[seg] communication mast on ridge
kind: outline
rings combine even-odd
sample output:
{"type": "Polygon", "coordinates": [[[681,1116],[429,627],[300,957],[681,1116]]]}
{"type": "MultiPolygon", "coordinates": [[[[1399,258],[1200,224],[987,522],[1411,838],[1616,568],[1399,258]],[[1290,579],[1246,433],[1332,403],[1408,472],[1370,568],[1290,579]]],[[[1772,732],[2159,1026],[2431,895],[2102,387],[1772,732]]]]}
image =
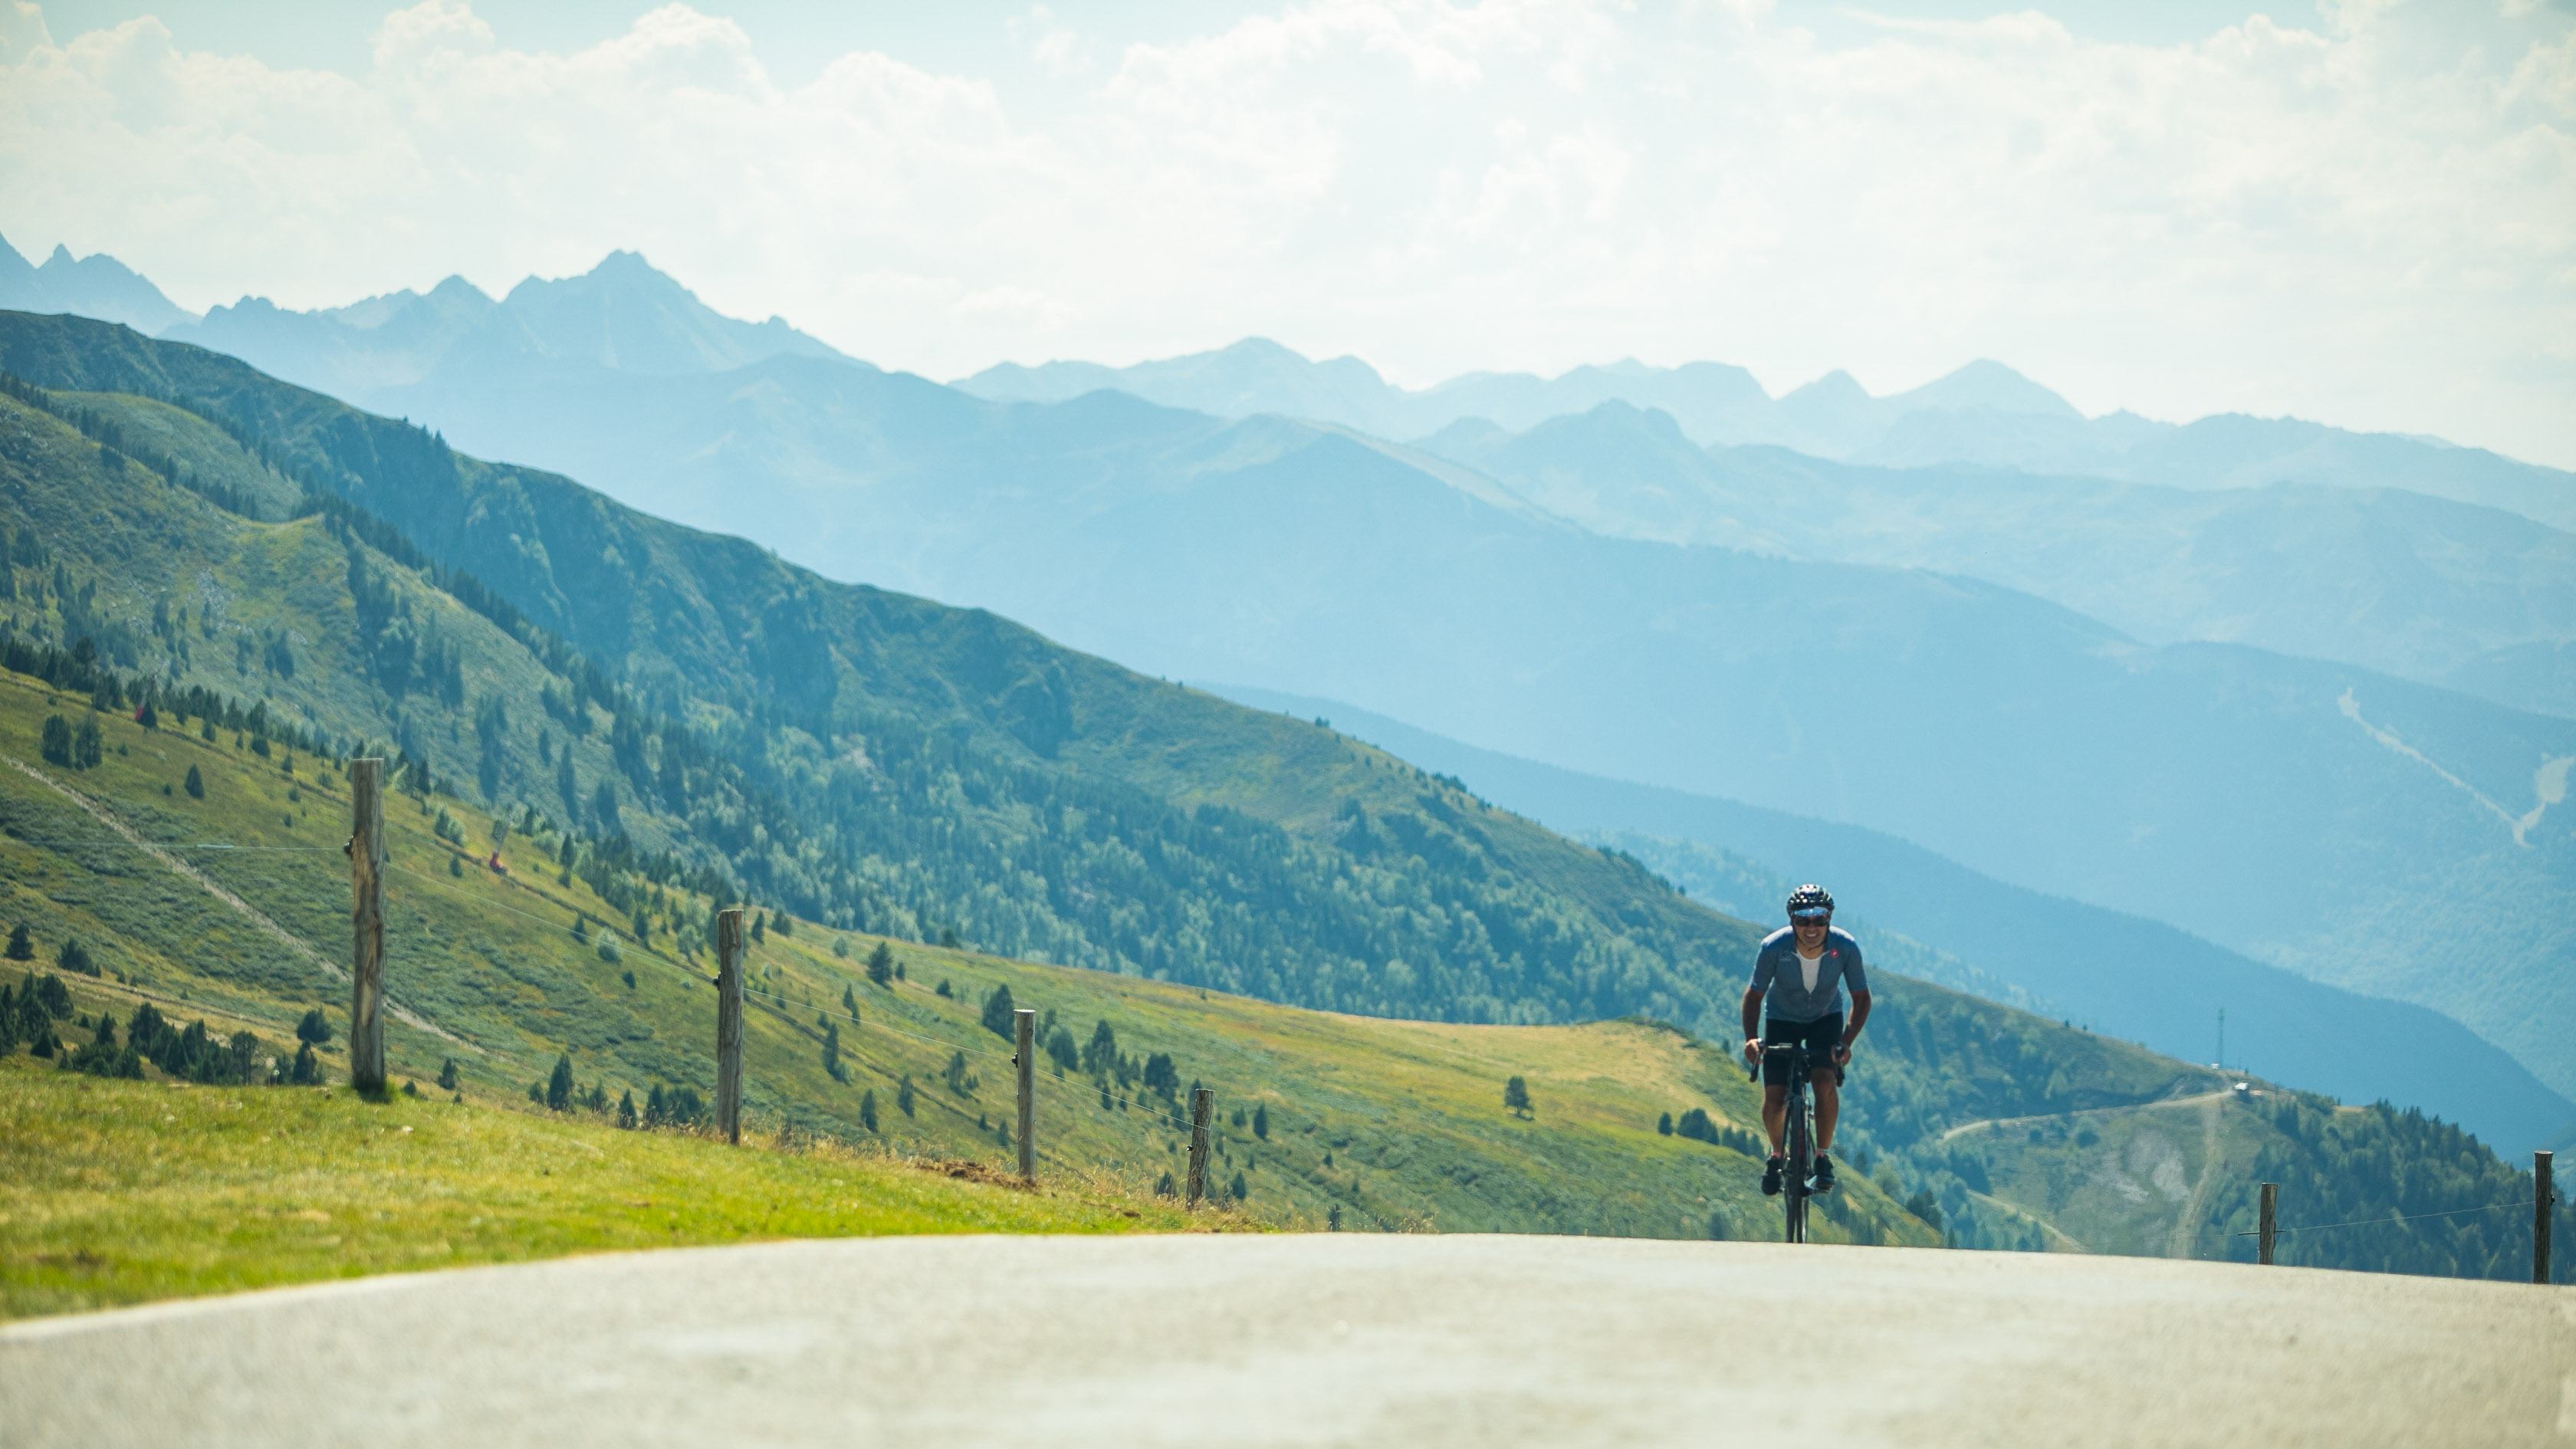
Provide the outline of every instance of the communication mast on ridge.
{"type": "Polygon", "coordinates": [[[2217,1010],[2217,1052],[2213,1066],[2223,1071],[2225,1062],[2224,1035],[2225,1013],[2223,1007],[2217,1010]]]}

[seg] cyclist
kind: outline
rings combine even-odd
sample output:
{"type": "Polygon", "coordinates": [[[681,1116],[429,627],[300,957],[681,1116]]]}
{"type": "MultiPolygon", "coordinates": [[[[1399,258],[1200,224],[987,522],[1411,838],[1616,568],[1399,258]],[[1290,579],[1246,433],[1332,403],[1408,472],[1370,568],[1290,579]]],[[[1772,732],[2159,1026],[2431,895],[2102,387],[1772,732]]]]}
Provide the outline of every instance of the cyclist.
{"type": "Polygon", "coordinates": [[[1812,1070],[1815,1126],[1812,1191],[1821,1194],[1833,1190],[1833,1168],[1828,1156],[1838,1115],[1838,1090],[1851,1047],[1869,1017],[1871,1002],[1861,949],[1850,933],[1831,927],[1834,900],[1820,885],[1801,885],[1786,901],[1791,925],[1768,936],[1758,948],[1751,982],[1741,1002],[1747,1064],[1763,1063],[1764,1097],[1762,1112],[1771,1148],[1760,1190],[1767,1196],[1781,1192],[1788,1078],[1786,1061],[1764,1063],[1765,1048],[1803,1045],[1832,1063],[1812,1070]],[[1845,1025],[1842,992],[1847,984],[1851,1001],[1851,1020],[1845,1025]]]}

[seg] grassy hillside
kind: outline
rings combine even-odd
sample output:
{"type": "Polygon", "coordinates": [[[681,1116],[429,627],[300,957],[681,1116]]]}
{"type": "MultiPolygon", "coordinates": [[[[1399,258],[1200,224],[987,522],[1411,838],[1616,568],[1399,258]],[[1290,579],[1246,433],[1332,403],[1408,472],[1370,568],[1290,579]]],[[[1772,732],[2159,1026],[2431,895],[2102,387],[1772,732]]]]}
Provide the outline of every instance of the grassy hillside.
{"type": "MultiPolygon", "coordinates": [[[[761,1124],[919,1153],[1009,1161],[1000,1128],[1010,1114],[1008,1044],[981,1023],[996,990],[1043,1012],[1044,1038],[1074,1060],[1041,1073],[1041,1145],[1049,1163],[1148,1189],[1180,1162],[1187,1083],[1220,1090],[1219,1176],[1245,1172],[1249,1209],[1280,1221],[1324,1224],[1338,1207],[1353,1226],[1700,1234],[1718,1214],[1737,1232],[1763,1232],[1747,1161],[1731,1149],[1656,1133],[1657,1117],[1709,1109],[1721,1123],[1750,1121],[1750,1090],[1719,1057],[1673,1028],[1621,1021],[1566,1028],[1482,1028],[1312,1013],[1184,986],[853,935],[763,912],[749,957],[748,1102],[761,1124]],[[1529,1119],[1502,1110],[1502,1083],[1523,1075],[1539,1105],[1529,1119]],[[882,943],[902,975],[872,982],[866,961],[882,943]],[[1149,1087],[1144,1068],[1157,1055],[1172,1059],[1171,1091],[1149,1087]],[[1231,1115],[1260,1107],[1261,1131],[1231,1115]]],[[[28,763],[46,714],[82,707],[20,677],[0,676],[0,854],[12,891],[0,909],[28,928],[35,972],[69,981],[79,1023],[56,1028],[69,1052],[102,1008],[124,1025],[145,1001],[175,1021],[206,1016],[216,1037],[252,1030],[264,1059],[286,1055],[307,1009],[343,1025],[346,863],[337,847],[293,843],[345,831],[345,783],[327,766],[269,764],[242,747],[106,716],[102,764],[77,772],[28,763]],[[208,887],[221,886],[318,948],[311,958],[283,949],[208,887]],[[86,797],[146,839],[182,842],[155,856],[112,834],[54,784],[86,797]],[[64,948],[74,939],[99,976],[64,974],[64,948]],[[206,794],[158,792],[194,768],[206,794]]],[[[389,817],[389,993],[405,1014],[388,1032],[395,1070],[426,1089],[451,1059],[468,1096],[516,1103],[565,1055],[580,1095],[645,1102],[658,1086],[712,1095],[712,994],[695,964],[670,950],[672,919],[702,916],[711,900],[667,890],[640,933],[558,860],[562,835],[512,835],[497,849],[508,873],[489,869],[491,819],[461,802],[398,797],[389,817]],[[437,835],[442,817],[476,846],[463,850],[437,835]]],[[[1930,1238],[1864,1192],[1884,1234],[1930,1238]]],[[[341,1071],[334,1041],[321,1055],[324,1072],[341,1071]]]]}
{"type": "MultiPolygon", "coordinates": [[[[427,436],[278,385],[226,360],[77,325],[4,318],[10,358],[73,373],[171,364],[164,401],[106,393],[1,396],[0,829],[7,901],[50,974],[80,958],[126,1034],[141,1005],[282,1059],[298,1018],[345,1001],[344,759],[363,748],[394,752],[391,1057],[422,1088],[452,1060],[468,1100],[523,1102],[561,1066],[569,1111],[611,1121],[622,1098],[712,1091],[706,941],[719,902],[756,907],[749,1101],[762,1125],[908,1152],[1003,1159],[1003,1044],[979,1023],[998,990],[1047,1014],[1042,1142],[1052,1168],[1151,1193],[1178,1164],[1177,1098],[1191,1080],[1217,1085],[1229,1109],[1218,1177],[1251,1214],[1286,1224],[1678,1234],[1767,1232],[1743,1146],[1750,1088],[1686,1035],[1637,1022],[1535,1030],[1539,1025],[1638,1016],[1728,1035],[1753,928],[1697,906],[1629,857],[1575,845],[1328,728],[1249,711],[1066,651],[990,616],[812,579],[747,546],[635,516],[566,482],[461,459],[427,436]],[[1654,1130],[1697,1107],[1716,1119],[1717,1145],[1654,1130]],[[1534,1117],[1503,1112],[1508,1077],[1530,1082],[1534,1117]],[[883,945],[902,974],[877,984],[861,964],[883,945]]],[[[1852,1180],[1824,1235],[1891,1241],[1997,1238],[1928,1141],[1962,1120],[2133,1106],[2212,1085],[2181,1063],[1925,984],[1887,978],[1852,1099],[1852,1180]]],[[[122,1050],[54,1020],[64,1046],[113,1071],[122,1050]]]]}
{"type": "MultiPolygon", "coordinates": [[[[1175,1207],[1072,1181],[1033,1195],[942,1163],[913,1163],[806,1141],[735,1150],[679,1133],[624,1133],[579,1116],[549,1117],[433,1098],[368,1104],[344,1089],[263,1090],[97,1079],[21,1055],[0,1060],[0,1318],[55,1313],[327,1278],[530,1260],[567,1254],[787,1237],[966,1232],[1103,1232],[1180,1229],[1186,1221],[1175,1207]]],[[[1209,1215],[1200,1226],[1243,1226],[1233,1215],[1209,1215]]]]}

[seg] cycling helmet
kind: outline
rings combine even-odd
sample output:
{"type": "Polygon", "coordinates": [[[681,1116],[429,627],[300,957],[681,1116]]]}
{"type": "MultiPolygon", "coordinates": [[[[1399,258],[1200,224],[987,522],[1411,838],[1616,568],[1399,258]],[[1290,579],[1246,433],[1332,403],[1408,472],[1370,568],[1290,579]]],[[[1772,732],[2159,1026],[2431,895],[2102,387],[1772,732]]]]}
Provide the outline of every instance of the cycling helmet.
{"type": "Polygon", "coordinates": [[[1828,915],[1834,910],[1834,901],[1830,893],[1820,886],[1812,883],[1799,886],[1788,898],[1786,909],[1793,918],[1804,912],[1822,911],[1828,915]]]}

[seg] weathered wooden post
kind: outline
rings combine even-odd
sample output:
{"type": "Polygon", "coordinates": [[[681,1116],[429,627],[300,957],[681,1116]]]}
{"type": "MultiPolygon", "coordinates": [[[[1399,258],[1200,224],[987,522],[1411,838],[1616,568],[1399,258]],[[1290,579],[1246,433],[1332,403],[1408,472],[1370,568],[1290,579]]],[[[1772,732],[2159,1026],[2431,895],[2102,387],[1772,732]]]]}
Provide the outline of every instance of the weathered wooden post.
{"type": "Polygon", "coordinates": [[[718,1069],[716,1093],[717,1124],[729,1143],[740,1144],[743,1010],[743,970],[744,930],[742,909],[737,907],[720,910],[717,919],[717,950],[719,965],[717,988],[717,1037],[718,1069]]]}
{"type": "Polygon", "coordinates": [[[2278,1187],[2277,1183],[2265,1182],[2260,1185],[2260,1198],[2258,1224],[2258,1264],[2273,1265],[2275,1258],[2276,1210],[2278,1187]]]}
{"type": "Polygon", "coordinates": [[[1191,1105],[1191,1138],[1189,1151],[1186,1190],[1186,1207],[1193,1212],[1205,1196],[1207,1162],[1210,1143],[1209,1133],[1213,1112],[1213,1089],[1200,1087],[1193,1090],[1191,1105]]]}
{"type": "Polygon", "coordinates": [[[2533,1283],[2546,1285],[2552,1281],[2550,1263],[2554,1200],[2552,1175],[2554,1153],[2547,1151],[2536,1151],[2534,1155],[2534,1180],[2535,1186],[2533,1283]]]}
{"type": "Polygon", "coordinates": [[[1023,1181],[1034,1185],[1034,1100],[1035,1010],[1017,1007],[1014,1012],[1017,1095],[1017,1138],[1019,1171],[1023,1181]]]}
{"type": "Polygon", "coordinates": [[[352,834],[347,850],[352,863],[353,901],[353,978],[349,1033],[351,1081],[360,1092],[382,1092],[386,1083],[382,1020],[384,995],[383,968],[384,933],[383,878],[386,859],[381,802],[382,759],[362,757],[351,762],[352,834]]]}

